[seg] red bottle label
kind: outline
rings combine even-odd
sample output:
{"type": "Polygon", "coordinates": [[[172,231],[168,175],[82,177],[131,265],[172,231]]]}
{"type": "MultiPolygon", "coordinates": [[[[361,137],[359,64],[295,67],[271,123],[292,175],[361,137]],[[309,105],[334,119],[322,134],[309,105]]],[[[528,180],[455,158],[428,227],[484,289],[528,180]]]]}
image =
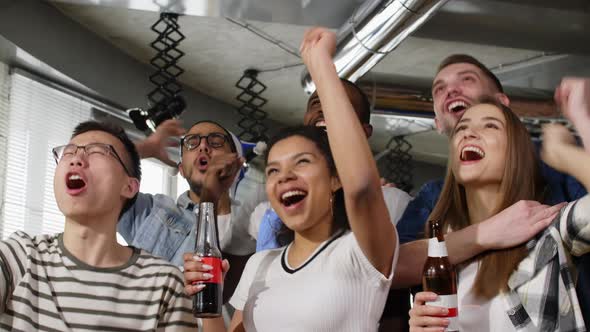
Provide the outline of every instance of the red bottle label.
{"type": "Polygon", "coordinates": [[[439,295],[435,301],[426,302],[427,305],[433,306],[444,307],[448,309],[448,315],[444,316],[450,321],[449,326],[444,330],[449,332],[454,331],[459,331],[458,310],[458,303],[457,294],[453,294],[451,295],[439,295]]]}
{"type": "Polygon", "coordinates": [[[215,257],[201,257],[202,261],[201,260],[202,264],[206,264],[213,267],[212,270],[205,272],[214,275],[210,279],[196,282],[192,283],[194,284],[207,283],[211,283],[222,284],[222,259],[215,257]]]}

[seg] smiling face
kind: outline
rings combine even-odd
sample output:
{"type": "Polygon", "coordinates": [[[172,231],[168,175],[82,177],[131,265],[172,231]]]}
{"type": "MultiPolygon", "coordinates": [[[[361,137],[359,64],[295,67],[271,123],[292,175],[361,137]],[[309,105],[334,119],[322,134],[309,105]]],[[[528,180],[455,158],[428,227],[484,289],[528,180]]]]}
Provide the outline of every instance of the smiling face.
{"type": "MultiPolygon", "coordinates": [[[[121,164],[113,154],[90,153],[85,154],[83,149],[78,149],[76,153],[64,155],[57,165],[54,178],[54,192],[59,209],[67,218],[80,221],[89,220],[97,217],[114,215],[116,221],[123,205],[123,204],[137,193],[139,186],[138,180],[129,176],[121,164]]],[[[69,144],[84,146],[95,143],[110,144],[126,165],[130,165],[130,159],[122,143],[115,137],[105,132],[99,131],[89,131],[73,137],[69,144]]]]}
{"type": "Polygon", "coordinates": [[[301,136],[291,136],[275,143],[269,152],[266,170],[267,179],[266,186],[267,195],[273,208],[288,228],[299,233],[309,230],[321,223],[332,222],[331,209],[331,201],[332,193],[341,187],[337,178],[331,174],[326,159],[314,142],[301,136]]]}
{"type": "Polygon", "coordinates": [[[500,93],[490,78],[485,75],[481,69],[470,63],[457,63],[446,66],[438,72],[434,80],[432,88],[433,103],[435,115],[435,121],[439,132],[449,135],[459,120],[468,108],[484,95],[489,95],[494,96],[505,105],[508,105],[508,98],[502,93],[500,93]]]}
{"type": "Polygon", "coordinates": [[[199,144],[195,144],[191,150],[182,145],[182,161],[179,167],[180,173],[187,181],[192,191],[199,194],[206,171],[211,160],[214,156],[232,153],[231,144],[228,140],[232,140],[227,135],[224,129],[213,123],[207,122],[202,122],[193,126],[185,136],[194,135],[204,136],[213,135],[216,141],[225,141],[221,147],[210,146],[205,137],[201,138],[199,144]]]}
{"type": "Polygon", "coordinates": [[[505,170],[507,158],[507,130],[506,119],[503,113],[497,106],[488,104],[478,104],[466,110],[456,127],[452,135],[451,153],[452,163],[452,170],[458,183],[465,185],[500,184],[505,170]]]}

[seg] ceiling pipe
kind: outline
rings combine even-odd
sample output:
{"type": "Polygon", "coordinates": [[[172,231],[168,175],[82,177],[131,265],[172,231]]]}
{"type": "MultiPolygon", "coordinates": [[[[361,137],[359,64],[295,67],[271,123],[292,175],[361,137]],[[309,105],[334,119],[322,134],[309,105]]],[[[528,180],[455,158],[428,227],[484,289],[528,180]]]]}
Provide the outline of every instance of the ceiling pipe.
{"type": "MultiPolygon", "coordinates": [[[[360,78],[379,62],[386,55],[393,50],[412,33],[436,13],[448,0],[373,0],[365,2],[356,10],[348,21],[339,29],[337,49],[333,59],[338,75],[353,82],[360,78]]],[[[311,94],[316,90],[308,71],[305,68],[301,76],[301,83],[305,92],[311,94]]]]}

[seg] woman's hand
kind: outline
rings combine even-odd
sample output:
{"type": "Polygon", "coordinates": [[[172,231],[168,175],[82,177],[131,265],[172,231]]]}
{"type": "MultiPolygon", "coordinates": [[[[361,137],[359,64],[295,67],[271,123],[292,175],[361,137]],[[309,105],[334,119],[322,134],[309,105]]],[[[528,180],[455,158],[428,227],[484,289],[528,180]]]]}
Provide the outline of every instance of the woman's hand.
{"type": "Polygon", "coordinates": [[[564,153],[568,153],[571,148],[576,148],[574,137],[566,127],[556,124],[550,124],[543,126],[543,143],[541,155],[543,160],[550,166],[562,172],[568,173],[568,166],[567,158],[564,158],[564,153]]]}
{"type": "MultiPolygon", "coordinates": [[[[213,268],[212,266],[202,263],[201,257],[195,255],[192,253],[185,253],[183,257],[184,259],[184,273],[185,293],[190,296],[194,295],[206,287],[206,284],[193,284],[200,281],[206,281],[212,278],[214,276],[209,273],[213,268]]],[[[229,269],[229,263],[225,258],[222,263],[223,280],[226,274],[229,269]]]]}
{"type": "Polygon", "coordinates": [[[314,79],[314,74],[320,66],[329,65],[333,66],[332,57],[336,50],[336,37],[335,33],[325,28],[319,27],[309,29],[305,33],[300,48],[302,59],[315,81],[322,78],[316,77],[314,79]]]}
{"type": "Polygon", "coordinates": [[[409,312],[410,318],[409,323],[411,332],[444,332],[450,323],[448,319],[442,317],[448,315],[448,309],[446,308],[426,305],[425,303],[429,301],[435,301],[437,298],[437,294],[430,292],[420,292],[415,295],[413,308],[409,312]]]}

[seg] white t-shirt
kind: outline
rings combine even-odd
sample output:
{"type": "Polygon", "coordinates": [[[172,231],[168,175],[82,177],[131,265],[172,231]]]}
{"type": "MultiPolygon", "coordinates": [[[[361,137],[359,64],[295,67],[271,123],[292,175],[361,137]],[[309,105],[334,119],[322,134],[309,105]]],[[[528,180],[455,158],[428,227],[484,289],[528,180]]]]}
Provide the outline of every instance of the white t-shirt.
{"type": "MultiPolygon", "coordinates": [[[[253,181],[250,177],[245,177],[238,185],[236,194],[232,201],[232,210],[231,214],[217,216],[218,232],[222,251],[235,255],[247,255],[255,253],[257,233],[253,233],[252,229],[258,230],[258,224],[252,226],[251,219],[251,215],[260,202],[264,202],[267,200],[264,185],[253,181]]],[[[251,173],[249,170],[246,174],[251,173]]]]}
{"type": "Polygon", "coordinates": [[[504,332],[515,331],[514,327],[505,311],[506,307],[500,295],[496,296],[490,300],[483,300],[474,296],[472,290],[479,265],[479,261],[474,261],[459,270],[459,278],[457,294],[459,307],[458,311],[460,330],[464,331],[493,332],[500,331],[504,332]]]}
{"type": "MultiPolygon", "coordinates": [[[[405,192],[397,188],[389,187],[382,187],[383,194],[386,205],[387,206],[390,218],[395,226],[403,214],[403,213],[407,205],[411,199],[411,196],[405,192]]],[[[248,229],[248,233],[252,238],[257,239],[259,228],[266,210],[271,208],[270,202],[266,201],[258,204],[251,215],[247,228],[248,229]]]]}
{"type": "MultiPolygon", "coordinates": [[[[290,246],[276,249],[258,252],[249,259],[236,290],[229,302],[233,307],[243,311],[243,324],[247,331],[269,332],[284,331],[304,331],[308,332],[323,331],[376,331],[390,287],[393,271],[387,278],[372,266],[361,250],[352,232],[341,232],[320,245],[307,261],[297,268],[289,267],[286,258],[290,246]]],[[[395,267],[397,260],[397,250],[391,266],[395,267]]]]}

